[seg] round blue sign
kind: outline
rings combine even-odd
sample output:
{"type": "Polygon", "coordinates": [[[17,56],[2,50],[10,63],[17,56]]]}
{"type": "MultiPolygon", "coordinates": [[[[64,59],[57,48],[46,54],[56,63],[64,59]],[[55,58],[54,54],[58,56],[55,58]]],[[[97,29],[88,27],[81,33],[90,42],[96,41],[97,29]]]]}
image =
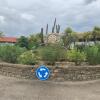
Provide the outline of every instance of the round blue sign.
{"type": "Polygon", "coordinates": [[[36,74],[36,75],[38,79],[44,81],[42,80],[47,80],[48,79],[50,75],[50,71],[49,70],[46,66],[42,65],[38,68],[37,67],[36,74]]]}

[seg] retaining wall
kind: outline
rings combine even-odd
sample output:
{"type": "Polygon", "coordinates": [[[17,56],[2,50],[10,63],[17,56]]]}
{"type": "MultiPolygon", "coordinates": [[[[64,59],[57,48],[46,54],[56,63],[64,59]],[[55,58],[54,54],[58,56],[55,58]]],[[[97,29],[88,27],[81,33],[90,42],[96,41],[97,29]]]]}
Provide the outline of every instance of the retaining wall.
{"type": "MultiPolygon", "coordinates": [[[[63,67],[57,68],[49,68],[51,72],[51,76],[50,76],[49,80],[62,81],[84,81],[93,80],[100,79],[100,66],[85,66],[81,67],[83,66],[77,66],[79,67],[73,66],[75,67],[61,68],[63,67]]],[[[6,63],[4,64],[0,63],[0,74],[3,75],[14,77],[20,78],[31,79],[37,79],[35,75],[35,72],[36,68],[33,69],[34,71],[33,73],[32,71],[32,66],[25,65],[11,64],[6,64],[6,63]]]]}
{"type": "Polygon", "coordinates": [[[99,66],[95,67],[94,66],[90,67],[89,66],[87,67],[83,66],[85,67],[80,66],[78,67],[74,66],[74,67],[63,68],[59,68],[56,76],[59,80],[60,77],[60,79],[70,81],[84,81],[93,80],[100,79],[100,67],[99,66]]]}
{"type": "Polygon", "coordinates": [[[5,63],[0,63],[0,74],[2,75],[14,77],[21,78],[26,78],[31,79],[35,78],[33,74],[35,74],[31,72],[32,67],[27,65],[11,64],[5,63]]]}

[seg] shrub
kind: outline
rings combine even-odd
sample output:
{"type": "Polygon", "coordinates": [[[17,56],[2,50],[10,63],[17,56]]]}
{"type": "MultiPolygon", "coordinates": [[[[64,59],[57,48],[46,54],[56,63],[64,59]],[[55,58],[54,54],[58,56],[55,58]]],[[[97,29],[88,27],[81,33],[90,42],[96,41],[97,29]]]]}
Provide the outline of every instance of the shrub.
{"type": "Polygon", "coordinates": [[[21,48],[17,46],[11,46],[8,45],[4,46],[0,46],[0,59],[3,61],[11,63],[17,63],[17,59],[19,55],[25,51],[27,51],[23,48],[21,48]]]}
{"type": "Polygon", "coordinates": [[[85,51],[87,55],[87,62],[91,65],[93,65],[100,64],[100,50],[99,52],[100,48],[97,47],[99,46],[93,46],[91,47],[87,47],[86,46],[85,51]]]}
{"type": "Polygon", "coordinates": [[[67,51],[67,57],[69,61],[71,61],[75,62],[75,65],[80,65],[81,63],[81,62],[85,61],[86,57],[86,54],[83,52],[77,51],[76,49],[72,49],[72,50],[67,51]]]}
{"type": "Polygon", "coordinates": [[[38,63],[38,57],[34,54],[36,53],[33,53],[32,49],[31,51],[27,51],[21,54],[18,59],[18,62],[22,64],[30,64],[30,65],[38,63]]]}
{"type": "Polygon", "coordinates": [[[41,48],[40,53],[42,60],[46,61],[46,63],[51,64],[53,64],[57,61],[61,61],[65,59],[65,51],[62,47],[55,45],[51,45],[41,48]]]}
{"type": "Polygon", "coordinates": [[[97,49],[98,47],[98,52],[100,52],[100,44],[96,44],[97,49]]]}

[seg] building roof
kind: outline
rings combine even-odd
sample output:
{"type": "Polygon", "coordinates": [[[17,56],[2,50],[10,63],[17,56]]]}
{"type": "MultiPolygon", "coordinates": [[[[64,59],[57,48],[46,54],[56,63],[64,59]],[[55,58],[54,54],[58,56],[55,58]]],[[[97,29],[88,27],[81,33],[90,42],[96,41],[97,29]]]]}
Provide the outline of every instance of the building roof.
{"type": "Polygon", "coordinates": [[[0,42],[5,42],[12,43],[16,43],[17,42],[17,38],[13,37],[0,37],[0,42]]]}

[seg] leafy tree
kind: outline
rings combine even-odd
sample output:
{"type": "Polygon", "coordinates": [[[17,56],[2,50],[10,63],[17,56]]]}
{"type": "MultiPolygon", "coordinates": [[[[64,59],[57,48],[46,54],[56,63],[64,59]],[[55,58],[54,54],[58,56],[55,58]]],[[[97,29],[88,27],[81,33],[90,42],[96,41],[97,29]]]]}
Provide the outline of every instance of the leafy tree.
{"type": "Polygon", "coordinates": [[[39,34],[31,35],[30,36],[28,40],[29,40],[29,49],[31,49],[39,47],[39,46],[41,42],[40,34],[38,33],[39,34]]]}
{"type": "Polygon", "coordinates": [[[72,29],[68,27],[68,28],[65,29],[64,36],[62,38],[64,46],[64,47],[68,48],[68,47],[70,43],[70,35],[72,31],[72,29]]]}
{"type": "Polygon", "coordinates": [[[74,43],[74,48],[76,44],[76,41],[78,41],[78,37],[76,32],[72,32],[71,35],[71,40],[73,41],[70,41],[74,43]]]}
{"type": "Polygon", "coordinates": [[[72,33],[74,31],[69,27],[65,29],[65,34],[72,33]]]}
{"type": "Polygon", "coordinates": [[[92,39],[92,32],[90,31],[86,32],[85,31],[83,35],[83,39],[85,43],[85,44],[92,39]]]}
{"type": "Polygon", "coordinates": [[[96,41],[99,36],[100,38],[100,27],[95,26],[93,30],[93,35],[92,33],[94,42],[96,45],[96,41]]]}
{"type": "Polygon", "coordinates": [[[71,43],[74,43],[75,46],[75,42],[76,42],[78,37],[77,36],[76,32],[75,32],[69,27],[65,29],[64,36],[62,37],[63,43],[65,47],[70,48],[71,43]]]}
{"type": "Polygon", "coordinates": [[[24,47],[28,49],[29,41],[28,43],[28,38],[24,36],[21,36],[17,41],[16,45],[21,46],[19,47],[24,47]]]}

